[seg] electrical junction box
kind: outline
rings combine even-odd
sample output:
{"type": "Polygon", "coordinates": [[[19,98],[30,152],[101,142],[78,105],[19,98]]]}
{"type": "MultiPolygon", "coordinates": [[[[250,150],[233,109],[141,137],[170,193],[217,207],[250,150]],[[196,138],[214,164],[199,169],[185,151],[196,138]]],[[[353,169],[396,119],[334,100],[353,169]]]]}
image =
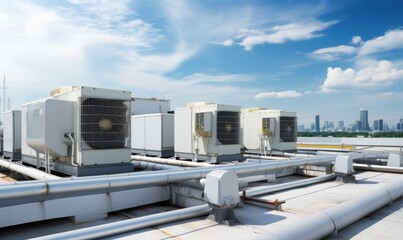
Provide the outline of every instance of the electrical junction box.
{"type": "Polygon", "coordinates": [[[67,144],[71,141],[63,135],[74,132],[74,125],[73,121],[74,117],[74,102],[47,98],[32,103],[27,106],[27,137],[26,135],[28,145],[37,152],[44,154],[47,149],[52,157],[67,157],[67,144]]]}
{"type": "Polygon", "coordinates": [[[207,175],[205,183],[204,194],[204,200],[209,203],[219,207],[232,208],[236,206],[240,202],[239,191],[238,178],[236,174],[232,171],[218,170],[214,170],[207,175]]]}

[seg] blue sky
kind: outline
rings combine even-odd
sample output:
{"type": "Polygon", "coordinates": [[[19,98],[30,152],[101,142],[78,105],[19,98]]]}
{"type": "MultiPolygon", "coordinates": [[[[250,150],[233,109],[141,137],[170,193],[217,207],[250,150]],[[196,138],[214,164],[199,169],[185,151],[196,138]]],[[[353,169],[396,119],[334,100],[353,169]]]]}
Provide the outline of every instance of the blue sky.
{"type": "Polygon", "coordinates": [[[19,109],[23,103],[46,97],[53,88],[69,85],[81,85],[130,90],[133,96],[166,98],[170,99],[173,107],[179,107],[189,102],[202,101],[240,105],[244,107],[262,107],[294,111],[298,112],[299,122],[307,127],[314,122],[314,114],[321,114],[321,120],[345,120],[347,125],[359,117],[359,108],[366,108],[369,112],[370,125],[375,119],[382,118],[392,126],[396,123],[398,117],[403,117],[401,105],[403,98],[403,4],[399,1],[365,1],[361,0],[341,1],[164,1],[143,0],[123,1],[89,0],[51,1],[39,0],[23,1],[3,1],[0,6],[0,70],[6,74],[8,84],[7,95],[11,97],[12,108],[19,109]]]}

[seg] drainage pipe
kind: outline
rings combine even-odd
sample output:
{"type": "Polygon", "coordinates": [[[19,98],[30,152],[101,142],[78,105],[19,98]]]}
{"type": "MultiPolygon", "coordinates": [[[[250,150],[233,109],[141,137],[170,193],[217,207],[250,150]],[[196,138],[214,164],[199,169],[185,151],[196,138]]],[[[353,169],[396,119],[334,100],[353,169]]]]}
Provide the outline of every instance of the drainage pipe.
{"type": "Polygon", "coordinates": [[[46,173],[37,169],[18,164],[14,163],[4,160],[0,159],[0,166],[19,173],[34,179],[40,180],[53,179],[61,179],[63,178],[47,173],[46,173]]]}
{"type": "Polygon", "coordinates": [[[215,165],[207,163],[191,162],[178,160],[161,158],[151,157],[142,156],[136,155],[132,155],[131,158],[133,160],[143,161],[148,162],[157,163],[161,164],[178,166],[183,167],[200,167],[213,166],[215,165]]]}
{"type": "Polygon", "coordinates": [[[67,133],[69,134],[65,134],[65,138],[67,136],[71,141],[72,142],[71,149],[71,165],[77,167],[78,165],[74,162],[75,160],[74,161],[75,157],[75,141],[73,137],[72,133],[67,133]]]}
{"type": "Polygon", "coordinates": [[[63,239],[95,239],[102,238],[114,235],[145,228],[168,223],[187,219],[201,216],[206,215],[212,210],[207,204],[196,206],[178,210],[155,214],[142,217],[105,224],[92,227],[69,231],[35,238],[32,238],[36,240],[41,240],[45,239],[49,240],[56,239],[54,240],[63,239]]]}
{"type": "Polygon", "coordinates": [[[365,164],[360,164],[354,163],[353,166],[355,169],[366,170],[384,172],[399,173],[403,173],[403,167],[393,167],[377,165],[365,164]]]}
{"type": "MultiPolygon", "coordinates": [[[[303,186],[316,183],[335,179],[337,175],[333,174],[330,174],[322,176],[309,178],[307,179],[290,182],[279,184],[268,186],[257,187],[246,190],[245,189],[246,196],[250,197],[260,195],[266,194],[274,192],[292,188],[303,186]]],[[[240,196],[242,196],[244,192],[240,192],[240,196]]]]}
{"type": "Polygon", "coordinates": [[[398,199],[403,196],[403,180],[401,180],[382,187],[374,191],[368,193],[364,195],[345,202],[334,207],[313,215],[294,220],[287,220],[271,225],[268,232],[256,238],[260,240],[267,239],[275,239],[279,240],[286,239],[304,239],[308,240],[313,239],[321,239],[350,225],[371,213],[398,199]]]}
{"type": "MultiPolygon", "coordinates": [[[[205,168],[201,169],[194,169],[183,171],[177,171],[143,175],[139,175],[116,177],[110,177],[87,179],[71,181],[49,181],[49,182],[20,185],[4,186],[0,187],[0,200],[3,200],[16,198],[49,195],[61,193],[73,193],[82,192],[84,195],[86,191],[97,190],[109,191],[113,189],[125,187],[126,188],[132,188],[136,187],[161,185],[188,180],[205,178],[210,172],[218,168],[205,168]]],[[[335,161],[335,156],[317,156],[319,157],[287,161],[280,161],[261,164],[250,164],[226,166],[219,169],[235,172],[237,174],[244,174],[262,172],[273,170],[310,164],[319,164],[335,161]]]]}

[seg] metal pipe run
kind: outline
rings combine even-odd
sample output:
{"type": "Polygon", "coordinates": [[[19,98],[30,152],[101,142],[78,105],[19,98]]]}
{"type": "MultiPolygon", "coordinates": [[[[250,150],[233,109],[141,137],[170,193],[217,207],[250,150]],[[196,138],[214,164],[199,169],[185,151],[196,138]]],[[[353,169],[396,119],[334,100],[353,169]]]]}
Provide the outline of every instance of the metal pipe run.
{"type": "MultiPolygon", "coordinates": [[[[249,197],[266,194],[274,192],[292,188],[303,186],[316,183],[335,179],[337,175],[333,174],[328,174],[330,175],[327,175],[316,177],[309,178],[307,179],[290,182],[279,184],[268,186],[256,187],[251,189],[245,190],[246,196],[249,197]]],[[[240,192],[240,196],[242,196],[243,192],[240,192]]]]}
{"type": "Polygon", "coordinates": [[[271,225],[268,232],[263,235],[256,238],[257,240],[270,239],[284,240],[289,239],[304,239],[308,240],[315,239],[321,239],[350,225],[371,213],[396,200],[403,196],[403,181],[401,180],[382,187],[374,191],[368,193],[364,195],[345,202],[337,206],[309,216],[294,220],[287,220],[271,225]]]}
{"type": "MultiPolygon", "coordinates": [[[[0,200],[24,197],[28,197],[64,193],[72,193],[83,192],[84,195],[86,191],[95,190],[100,190],[108,192],[113,189],[125,187],[130,188],[154,185],[161,185],[188,180],[205,178],[210,172],[218,168],[203,168],[201,169],[192,169],[184,171],[169,171],[161,173],[150,174],[113,177],[107,176],[103,178],[94,178],[71,181],[53,181],[22,185],[0,186],[0,200]]],[[[318,164],[330,162],[335,160],[335,156],[318,156],[313,158],[285,161],[280,161],[258,164],[231,165],[219,168],[223,170],[233,171],[237,174],[245,174],[269,171],[290,167],[312,164],[318,164]]]]}
{"type": "Polygon", "coordinates": [[[110,236],[140,229],[182,220],[207,215],[211,210],[207,203],[202,205],[188,208],[150,215],[122,221],[100,225],[92,227],[70,231],[34,238],[33,239],[37,240],[41,240],[45,239],[49,240],[56,239],[54,240],[63,239],[96,239],[110,236]]]}
{"type": "Polygon", "coordinates": [[[40,180],[53,179],[60,179],[62,178],[48,173],[46,173],[37,169],[18,164],[4,160],[0,159],[0,166],[19,173],[34,179],[40,180]]]}
{"type": "Polygon", "coordinates": [[[288,156],[265,156],[250,154],[244,154],[242,155],[246,158],[258,159],[275,160],[288,160],[291,158],[288,156]]]}
{"type": "Polygon", "coordinates": [[[156,163],[151,162],[139,161],[133,160],[135,161],[131,161],[131,162],[135,168],[146,170],[156,171],[165,170],[180,170],[184,168],[178,166],[168,165],[156,163]]]}
{"type": "Polygon", "coordinates": [[[153,157],[149,157],[136,155],[132,155],[130,159],[135,160],[149,162],[162,164],[169,165],[184,167],[200,167],[213,166],[215,165],[207,163],[191,162],[178,160],[172,159],[159,158],[153,157]]]}
{"type": "Polygon", "coordinates": [[[355,169],[366,170],[384,172],[399,173],[403,173],[403,167],[392,167],[379,165],[365,164],[360,164],[354,163],[353,166],[355,169]]]}

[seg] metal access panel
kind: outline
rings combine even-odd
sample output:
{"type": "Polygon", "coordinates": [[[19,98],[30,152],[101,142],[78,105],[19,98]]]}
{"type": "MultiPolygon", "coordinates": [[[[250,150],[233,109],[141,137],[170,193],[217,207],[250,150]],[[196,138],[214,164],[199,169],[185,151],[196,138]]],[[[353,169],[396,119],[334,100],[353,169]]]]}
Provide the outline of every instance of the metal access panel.
{"type": "Polygon", "coordinates": [[[13,159],[21,159],[21,110],[12,110],[4,113],[3,132],[3,139],[4,143],[3,154],[6,157],[13,159]]]}

